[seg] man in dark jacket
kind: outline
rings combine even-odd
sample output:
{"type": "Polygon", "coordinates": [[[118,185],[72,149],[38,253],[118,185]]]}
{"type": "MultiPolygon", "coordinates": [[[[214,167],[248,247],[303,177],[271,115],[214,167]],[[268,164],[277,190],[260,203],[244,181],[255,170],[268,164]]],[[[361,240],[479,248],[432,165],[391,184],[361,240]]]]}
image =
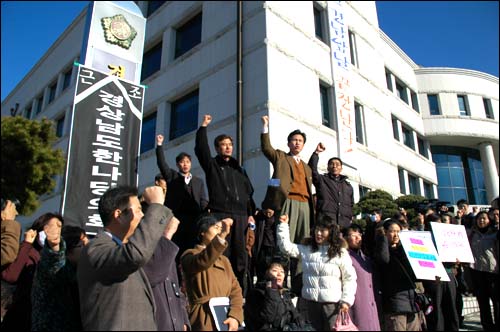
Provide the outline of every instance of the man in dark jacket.
{"type": "Polygon", "coordinates": [[[181,292],[176,268],[175,259],[177,253],[179,249],[171,239],[176,232],[180,223],[178,219],[174,217],[168,223],[156,247],[152,257],[144,267],[144,271],[149,279],[156,305],[155,317],[158,328],[158,331],[187,331],[191,329],[188,315],[186,309],[186,296],[181,292]]]}
{"type": "Polygon", "coordinates": [[[249,223],[255,224],[254,216],[255,205],[252,198],[253,192],[253,187],[246,173],[232,156],[233,148],[233,142],[231,137],[227,135],[220,135],[215,138],[214,145],[218,155],[212,158],[207,137],[207,127],[212,121],[211,115],[205,115],[202,124],[196,133],[195,152],[201,166],[205,172],[209,198],[208,211],[216,215],[218,219],[230,218],[234,221],[231,233],[227,238],[228,246],[224,253],[230,260],[234,272],[245,295],[248,275],[248,254],[246,248],[246,233],[249,223]]]}
{"type": "Polygon", "coordinates": [[[176,158],[176,163],[178,172],[170,168],[165,158],[162,146],[164,139],[163,135],[157,135],[157,145],[156,149],[157,163],[161,173],[166,182],[167,191],[166,196],[165,205],[170,208],[175,216],[179,219],[180,223],[178,230],[174,235],[172,241],[180,248],[176,257],[176,262],[179,263],[179,257],[185,250],[193,248],[196,243],[197,228],[196,223],[197,219],[206,207],[208,203],[202,179],[191,174],[191,156],[185,152],[181,152],[176,158]]]}
{"type": "Polygon", "coordinates": [[[342,160],[336,157],[328,159],[328,173],[320,175],[317,168],[319,157],[319,153],[323,152],[325,148],[323,144],[319,143],[310,158],[308,164],[312,168],[313,184],[315,185],[317,198],[316,210],[318,215],[323,214],[331,217],[334,222],[343,228],[348,227],[352,221],[352,209],[354,204],[353,189],[351,185],[347,180],[347,177],[341,174],[343,165],[342,160]]]}

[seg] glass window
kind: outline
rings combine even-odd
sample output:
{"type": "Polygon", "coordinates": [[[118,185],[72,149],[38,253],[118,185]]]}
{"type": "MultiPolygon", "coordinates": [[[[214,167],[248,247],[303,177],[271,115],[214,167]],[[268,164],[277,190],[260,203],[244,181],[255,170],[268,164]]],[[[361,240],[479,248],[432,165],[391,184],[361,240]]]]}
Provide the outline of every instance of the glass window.
{"type": "Polygon", "coordinates": [[[64,133],[63,134],[64,124],[65,117],[64,116],[60,118],[56,121],[56,136],[58,137],[62,137],[64,133]]]}
{"type": "Polygon", "coordinates": [[[200,13],[194,17],[176,30],[175,50],[175,54],[174,59],[182,55],[187,52],[195,46],[201,42],[202,22],[202,13],[200,13]]]}
{"type": "Polygon", "coordinates": [[[55,83],[49,87],[49,89],[48,104],[49,104],[55,99],[56,89],[57,84],[55,83]]]}
{"type": "Polygon", "coordinates": [[[398,140],[399,142],[399,134],[398,123],[398,119],[393,116],[392,117],[392,123],[393,135],[394,139],[398,140]]]}
{"type": "Polygon", "coordinates": [[[156,72],[160,70],[161,66],[162,44],[162,42],[160,42],[151,49],[144,54],[141,73],[141,82],[156,72]]]}
{"type": "Polygon", "coordinates": [[[324,19],[325,11],[323,8],[319,8],[319,6],[314,6],[313,9],[314,13],[315,33],[316,37],[321,40],[321,41],[326,42],[324,24],[324,19]]]}
{"type": "Polygon", "coordinates": [[[428,95],[428,101],[429,105],[430,115],[439,115],[441,114],[439,106],[438,97],[438,95],[428,95]]]}
{"type": "Polygon", "coordinates": [[[41,113],[43,106],[43,95],[42,95],[37,98],[37,103],[35,112],[35,116],[39,114],[40,113],[41,113]]]}
{"type": "Polygon", "coordinates": [[[72,68],[69,69],[69,70],[64,73],[63,82],[62,91],[63,91],[67,88],[68,88],[71,82],[72,68]]]}
{"type": "Polygon", "coordinates": [[[457,99],[459,106],[460,115],[462,116],[466,116],[470,115],[468,108],[466,96],[463,95],[459,95],[458,94],[457,99]]]}
{"type": "Polygon", "coordinates": [[[371,190],[370,188],[360,185],[359,186],[359,196],[360,200],[362,198],[370,192],[371,190]]]}
{"type": "Polygon", "coordinates": [[[402,194],[406,194],[406,188],[405,181],[404,170],[402,168],[398,168],[398,173],[399,181],[400,191],[402,194]]]}
{"type": "Polygon", "coordinates": [[[478,151],[474,149],[445,146],[432,146],[431,149],[433,153],[433,159],[436,165],[438,184],[439,199],[455,202],[459,199],[464,198],[468,200],[472,204],[488,204],[488,201],[483,196],[483,191],[485,191],[484,176],[480,156],[478,151]]]}
{"type": "Polygon", "coordinates": [[[141,137],[140,154],[141,154],[154,148],[155,147],[156,125],[156,117],[157,113],[153,111],[153,113],[144,118],[142,122],[142,130],[141,137]]]}
{"type": "Polygon", "coordinates": [[[355,117],[356,137],[356,142],[357,142],[361,144],[366,145],[366,142],[364,130],[364,123],[363,106],[355,102],[355,117]]]}
{"type": "Polygon", "coordinates": [[[409,104],[407,91],[406,86],[406,85],[397,79],[396,80],[396,90],[397,96],[407,104],[409,104]]]}
{"type": "Polygon", "coordinates": [[[411,97],[412,107],[415,111],[419,113],[419,110],[418,97],[416,93],[410,89],[411,97]]]}
{"type": "Polygon", "coordinates": [[[196,130],[198,123],[198,114],[199,94],[199,90],[196,90],[172,103],[171,111],[170,132],[170,140],[174,139],[192,131],[196,130]]]}
{"type": "Polygon", "coordinates": [[[414,150],[415,150],[415,146],[414,141],[413,134],[412,130],[406,127],[407,126],[402,126],[403,136],[403,143],[410,148],[414,150]]]}
{"type": "Polygon", "coordinates": [[[355,34],[351,31],[349,29],[348,34],[349,40],[350,54],[351,64],[356,67],[359,68],[358,58],[357,49],[356,38],[355,34]]]}
{"type": "Polygon", "coordinates": [[[425,147],[425,142],[422,138],[417,136],[418,150],[419,154],[425,157],[426,158],[428,158],[428,153],[426,148],[425,147]]]}
{"type": "Polygon", "coordinates": [[[423,182],[424,186],[424,196],[428,199],[434,199],[434,195],[433,186],[431,183],[425,181],[423,182]]]}
{"type": "Polygon", "coordinates": [[[386,67],[385,71],[386,79],[387,88],[391,91],[393,91],[392,78],[392,74],[386,67]]]}
{"type": "Polygon", "coordinates": [[[330,99],[328,91],[328,87],[324,86],[325,85],[320,84],[320,97],[322,116],[322,124],[330,128],[333,128],[333,124],[331,118],[331,112],[332,108],[331,106],[330,99]]]}
{"type": "Polygon", "coordinates": [[[420,190],[419,179],[416,177],[410,174],[408,175],[409,183],[409,187],[410,194],[416,195],[420,195],[420,190]]]}
{"type": "Polygon", "coordinates": [[[26,109],[25,113],[25,117],[28,119],[31,119],[32,113],[32,107],[31,105],[26,109]]]}
{"type": "Polygon", "coordinates": [[[490,99],[483,98],[483,103],[485,111],[486,118],[490,119],[494,119],[493,111],[491,101],[490,99]]]}
{"type": "Polygon", "coordinates": [[[149,17],[153,13],[167,1],[147,1],[147,13],[146,17],[149,17]]]}

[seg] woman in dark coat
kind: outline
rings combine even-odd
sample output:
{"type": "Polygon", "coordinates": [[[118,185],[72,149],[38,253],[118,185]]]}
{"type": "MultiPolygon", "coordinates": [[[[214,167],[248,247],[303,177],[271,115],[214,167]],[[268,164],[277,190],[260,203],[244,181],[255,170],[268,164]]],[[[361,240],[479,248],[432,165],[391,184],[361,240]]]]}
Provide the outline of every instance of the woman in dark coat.
{"type": "Polygon", "coordinates": [[[175,217],[170,220],[165,229],[163,235],[160,239],[156,247],[152,257],[144,267],[144,270],[151,284],[156,305],[156,309],[155,318],[159,331],[186,331],[191,329],[186,308],[187,302],[184,294],[181,292],[178,277],[175,260],[176,255],[180,248],[171,240],[179,224],[179,220],[175,217]]]}
{"type": "Polygon", "coordinates": [[[24,241],[20,246],[19,253],[15,261],[2,271],[2,278],[3,280],[16,285],[16,289],[13,295],[13,302],[2,322],[2,330],[31,331],[31,318],[32,312],[31,307],[31,293],[33,280],[37,265],[40,260],[40,253],[43,247],[45,240],[43,229],[52,219],[58,219],[62,224],[63,218],[59,214],[47,213],[41,216],[33,222],[32,226],[26,231],[24,241]]]}
{"type": "Polygon", "coordinates": [[[375,255],[375,261],[377,262],[380,273],[384,316],[383,330],[388,331],[421,331],[421,324],[418,313],[418,309],[415,304],[415,284],[416,278],[404,251],[399,239],[399,233],[402,227],[398,221],[392,219],[384,222],[383,227],[377,228],[375,255]]]}
{"type": "Polygon", "coordinates": [[[270,264],[266,271],[266,281],[258,282],[254,288],[250,289],[246,299],[244,310],[245,320],[247,329],[252,331],[259,330],[271,331],[286,330],[286,327],[293,327],[297,330],[305,330],[306,324],[293,304],[289,290],[283,288],[284,275],[284,267],[279,263],[275,262],[270,264]]]}

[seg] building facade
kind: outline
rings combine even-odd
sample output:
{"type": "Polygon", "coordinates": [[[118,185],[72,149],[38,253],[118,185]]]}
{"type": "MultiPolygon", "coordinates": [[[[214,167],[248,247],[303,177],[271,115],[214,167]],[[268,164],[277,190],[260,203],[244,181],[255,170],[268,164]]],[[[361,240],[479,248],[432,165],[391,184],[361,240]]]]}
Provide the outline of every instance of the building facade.
{"type": "MultiPolygon", "coordinates": [[[[209,1],[137,1],[138,5],[148,19],[141,82],[147,86],[145,99],[139,170],[140,189],[152,184],[158,171],[155,156],[155,135],[162,133],[165,137],[164,149],[168,163],[174,166],[176,154],[184,151],[194,156],[194,134],[205,114],[212,114],[213,120],[209,128],[209,140],[222,133],[241,138],[241,160],[255,188],[254,199],[259,206],[264,197],[272,167],[260,150],[261,117],[269,114],[271,143],[274,147],[287,151],[287,134],[298,127],[308,135],[302,157],[306,162],[320,141],[326,146],[326,151],[320,155],[319,168],[325,172],[328,158],[339,156],[345,161],[344,170],[355,190],[355,201],[371,189],[382,189],[394,195],[416,194],[453,203],[463,197],[472,204],[485,205],[498,195],[499,143],[499,110],[498,77],[466,69],[420,67],[379,29],[375,1],[341,2],[343,24],[348,52],[349,114],[340,113],[339,92],[332,40],[330,1],[256,1],[242,2],[241,66],[242,124],[239,132],[237,112],[238,27],[237,2],[209,1]],[[348,149],[341,141],[346,120],[351,129],[348,149]]],[[[77,68],[72,64],[79,60],[86,14],[85,9],[2,103],[2,116],[10,115],[9,110],[18,102],[18,114],[32,119],[53,118],[59,140],[55,146],[67,151],[77,68]]],[[[20,218],[26,225],[42,213],[59,210],[63,184],[61,176],[54,192],[41,197],[43,204],[33,216],[20,218]]],[[[194,157],[192,173],[205,177],[194,157]]]]}

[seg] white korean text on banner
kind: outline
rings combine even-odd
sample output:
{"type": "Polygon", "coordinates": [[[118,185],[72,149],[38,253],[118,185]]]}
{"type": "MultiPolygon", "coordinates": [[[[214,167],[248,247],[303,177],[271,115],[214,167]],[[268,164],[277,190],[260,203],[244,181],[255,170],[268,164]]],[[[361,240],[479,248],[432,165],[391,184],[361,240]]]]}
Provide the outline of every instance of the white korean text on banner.
{"type": "Polygon", "coordinates": [[[355,133],[354,102],[351,89],[351,82],[349,69],[350,63],[350,53],[348,29],[344,10],[342,6],[342,1],[328,1],[328,16],[330,36],[331,59],[332,73],[334,83],[338,122],[338,129],[339,155],[352,151],[352,147],[355,139],[355,133]]]}
{"type": "Polygon", "coordinates": [[[432,280],[436,280],[436,277],[439,277],[441,281],[450,281],[445,269],[435,248],[432,240],[432,236],[431,232],[425,231],[403,231],[399,233],[400,240],[415,275],[417,279],[432,280]]]}
{"type": "Polygon", "coordinates": [[[95,235],[103,226],[98,210],[98,203],[100,198],[109,187],[119,185],[138,186],[138,174],[137,169],[141,134],[144,87],[120,79],[116,76],[106,74],[83,66],[79,66],[77,79],[69,144],[68,150],[66,175],[61,210],[67,224],[76,225],[84,228],[89,235],[95,235]]]}
{"type": "Polygon", "coordinates": [[[474,259],[464,225],[459,225],[431,222],[430,225],[431,225],[436,247],[442,262],[456,262],[457,258],[460,262],[469,263],[474,263],[474,259]]]}

